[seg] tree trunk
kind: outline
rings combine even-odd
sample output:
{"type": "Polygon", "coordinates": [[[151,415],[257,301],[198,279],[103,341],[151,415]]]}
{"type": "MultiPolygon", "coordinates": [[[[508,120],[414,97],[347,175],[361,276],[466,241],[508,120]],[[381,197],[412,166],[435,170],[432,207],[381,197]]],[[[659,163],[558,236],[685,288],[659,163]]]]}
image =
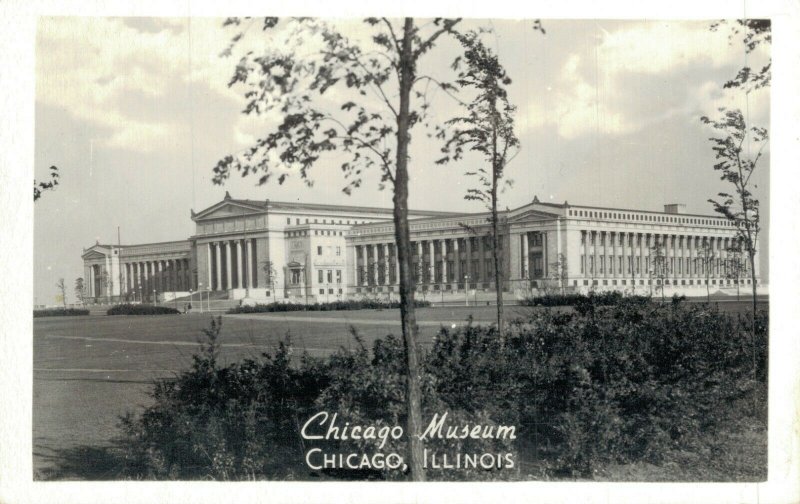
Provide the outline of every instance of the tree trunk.
{"type": "Polygon", "coordinates": [[[407,170],[410,120],[410,91],[414,81],[415,69],[412,52],[413,22],[412,18],[405,18],[399,66],[400,90],[400,103],[397,121],[397,152],[394,194],[394,208],[393,212],[399,269],[400,306],[402,331],[407,363],[407,434],[409,441],[409,453],[411,476],[414,481],[426,481],[423,463],[423,448],[421,438],[422,424],[421,398],[417,338],[417,328],[414,301],[414,283],[411,274],[410,236],[408,221],[408,174],[407,170]]]}
{"type": "MultiPolygon", "coordinates": [[[[751,332],[751,337],[753,365],[753,376],[754,384],[757,380],[757,353],[756,330],[757,293],[755,264],[754,260],[755,254],[755,246],[750,246],[748,252],[751,269],[752,297],[751,332]]],[[[758,411],[758,394],[753,394],[753,414],[756,415],[758,411]]]]}
{"type": "MultiPolygon", "coordinates": [[[[493,151],[492,181],[491,196],[491,212],[493,244],[493,257],[495,273],[496,307],[498,337],[502,340],[504,336],[504,322],[503,289],[502,275],[500,255],[498,244],[499,239],[497,201],[498,172],[502,167],[498,166],[497,151],[497,125],[495,124],[492,131],[493,151]]],[[[492,109],[494,109],[494,103],[492,103],[492,109]]]]}

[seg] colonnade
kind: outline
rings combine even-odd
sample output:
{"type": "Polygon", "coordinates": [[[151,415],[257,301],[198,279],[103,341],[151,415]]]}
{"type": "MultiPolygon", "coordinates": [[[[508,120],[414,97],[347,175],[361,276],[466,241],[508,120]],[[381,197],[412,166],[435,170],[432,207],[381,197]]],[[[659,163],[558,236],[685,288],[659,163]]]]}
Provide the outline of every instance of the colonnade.
{"type": "MultiPolygon", "coordinates": [[[[493,282],[493,263],[488,252],[491,247],[480,237],[455,237],[412,241],[412,273],[418,286],[425,285],[441,285],[458,284],[461,289],[465,282],[472,284],[493,282]]],[[[398,284],[399,269],[394,241],[355,245],[356,267],[354,282],[357,287],[372,286],[394,286],[398,284]]]]}
{"type": "Polygon", "coordinates": [[[124,290],[123,294],[132,293],[143,295],[147,298],[156,293],[175,291],[185,292],[193,288],[192,274],[189,259],[165,259],[161,260],[155,260],[128,262],[123,263],[123,281],[124,290]]]}
{"type": "Polygon", "coordinates": [[[715,278],[726,278],[735,266],[745,275],[749,268],[744,254],[738,255],[730,250],[737,248],[736,237],[690,235],[665,233],[648,233],[581,230],[580,277],[588,279],[627,279],[631,280],[660,277],[665,279],[665,283],[674,285],[680,280],[684,286],[688,279],[692,285],[696,279],[715,278]],[[738,266],[732,263],[739,260],[738,266]],[[652,274],[656,269],[658,274],[652,274]]]}
{"type": "Polygon", "coordinates": [[[204,247],[207,260],[207,277],[209,281],[211,290],[227,290],[239,288],[254,288],[258,286],[257,282],[256,241],[252,238],[240,238],[234,239],[210,242],[204,247]]]}

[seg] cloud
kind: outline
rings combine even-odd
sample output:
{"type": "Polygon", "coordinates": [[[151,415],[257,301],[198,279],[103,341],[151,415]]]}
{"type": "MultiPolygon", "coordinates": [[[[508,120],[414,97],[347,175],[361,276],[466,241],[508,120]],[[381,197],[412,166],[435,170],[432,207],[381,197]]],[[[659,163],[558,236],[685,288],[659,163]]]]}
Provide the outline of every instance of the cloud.
{"type": "MultiPolygon", "coordinates": [[[[743,46],[729,43],[726,32],[710,32],[707,22],[649,22],[645,23],[627,23],[609,31],[597,24],[594,43],[591,42],[570,54],[564,61],[556,78],[546,89],[546,98],[533,96],[522,110],[521,129],[530,130],[546,126],[556,128],[561,137],[571,139],[590,134],[620,136],[640,130],[648,125],[680,113],[697,116],[714,111],[717,106],[742,101],[742,92],[722,90],[722,83],[733,76],[740,66],[747,62],[752,65],[762,64],[769,58],[768,47],[761,47],[745,59],[743,46]],[[718,81],[711,82],[701,77],[705,71],[723,75],[718,81]],[[654,103],[658,100],[678,100],[679,103],[654,103]],[[649,95],[652,103],[642,103],[641,97],[649,95]],[[652,84],[652,89],[644,88],[643,83],[652,84]]],[[[769,91],[758,93],[759,97],[750,101],[751,110],[761,117],[768,112],[769,91]]]]}
{"type": "Polygon", "coordinates": [[[191,83],[205,83],[212,93],[239,97],[225,85],[232,68],[231,61],[219,58],[219,53],[225,46],[228,35],[222,29],[209,29],[211,25],[221,26],[221,20],[200,19],[102,18],[43,18],[39,21],[37,43],[37,102],[57,107],[111,134],[96,141],[111,147],[141,152],[150,152],[160,136],[162,141],[178,134],[186,127],[187,116],[175,113],[174,103],[166,103],[144,119],[131,105],[130,98],[138,96],[153,101],[207,99],[212,97],[193,97],[187,92],[191,83]],[[186,87],[186,96],[175,96],[175,84],[186,87]]]}

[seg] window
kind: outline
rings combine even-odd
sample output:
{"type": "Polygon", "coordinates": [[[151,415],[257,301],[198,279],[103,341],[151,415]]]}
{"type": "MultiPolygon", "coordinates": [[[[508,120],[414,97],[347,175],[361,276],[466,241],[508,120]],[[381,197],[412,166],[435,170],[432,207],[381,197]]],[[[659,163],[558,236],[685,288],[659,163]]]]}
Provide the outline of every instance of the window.
{"type": "Polygon", "coordinates": [[[287,224],[289,224],[290,226],[291,222],[291,218],[289,217],[287,217],[287,224]]]}
{"type": "Polygon", "coordinates": [[[581,235],[581,244],[584,245],[586,244],[586,232],[582,232],[581,235]]]}
{"type": "Polygon", "coordinates": [[[327,273],[327,283],[333,283],[333,270],[328,270],[327,273]]]}
{"type": "Polygon", "coordinates": [[[322,246],[318,246],[317,249],[317,255],[320,256],[322,255],[322,246]]]}
{"type": "Polygon", "coordinates": [[[580,261],[581,267],[580,271],[582,275],[583,274],[585,273],[585,255],[580,255],[581,259],[580,261]]]}
{"type": "Polygon", "coordinates": [[[336,246],[336,256],[341,256],[341,246],[336,246]]]}
{"type": "Polygon", "coordinates": [[[319,289],[319,293],[320,295],[324,295],[325,294],[325,290],[323,289],[319,289]]]}
{"type": "MultiPolygon", "coordinates": [[[[341,284],[342,282],[342,270],[337,269],[336,272],[336,282],[337,284],[341,284]]],[[[340,292],[341,294],[341,289],[340,292]]]]}
{"type": "Polygon", "coordinates": [[[323,283],[323,270],[318,270],[318,281],[319,283],[323,283]]]}

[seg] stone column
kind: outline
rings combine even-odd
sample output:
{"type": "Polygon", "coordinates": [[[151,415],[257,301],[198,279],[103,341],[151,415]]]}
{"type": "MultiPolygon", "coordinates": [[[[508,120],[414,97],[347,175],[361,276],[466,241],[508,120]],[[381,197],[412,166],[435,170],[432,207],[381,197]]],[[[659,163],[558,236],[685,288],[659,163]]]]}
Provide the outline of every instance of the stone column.
{"type": "Polygon", "coordinates": [[[487,281],[487,274],[485,266],[485,246],[483,236],[478,238],[479,252],[479,261],[478,268],[481,283],[487,281]]]}
{"type": "Polygon", "coordinates": [[[435,271],[435,259],[434,240],[428,240],[429,256],[429,266],[430,284],[436,284],[435,271]]]}
{"type": "Polygon", "coordinates": [[[445,284],[449,283],[447,265],[447,239],[443,239],[440,241],[442,264],[442,283],[445,284]]]}
{"type": "Polygon", "coordinates": [[[548,234],[544,231],[540,231],[541,240],[542,246],[542,278],[547,280],[549,275],[549,265],[548,242],[548,234]]]}
{"type": "Polygon", "coordinates": [[[147,298],[152,295],[152,273],[149,268],[150,262],[146,261],[142,263],[144,272],[144,282],[145,288],[144,297],[147,298]]]}
{"type": "Polygon", "coordinates": [[[423,267],[424,262],[423,257],[423,253],[422,240],[416,242],[417,250],[418,261],[417,266],[417,271],[413,272],[413,275],[418,276],[418,284],[424,283],[424,279],[423,274],[424,274],[423,267]]]}
{"type": "Polygon", "coordinates": [[[226,279],[226,289],[233,289],[232,276],[232,264],[231,243],[228,239],[225,242],[225,252],[226,256],[225,265],[227,278],[226,279]]]}
{"type": "Polygon", "coordinates": [[[588,278],[588,259],[589,235],[587,231],[583,230],[579,232],[581,232],[581,252],[582,272],[583,278],[588,278]]]}
{"type": "Polygon", "coordinates": [[[383,244],[384,254],[384,262],[385,266],[384,271],[384,285],[391,285],[391,267],[389,249],[389,243],[383,244]]]}
{"type": "Polygon", "coordinates": [[[237,266],[237,288],[244,288],[243,275],[243,264],[242,247],[241,240],[236,239],[236,244],[237,266]]]}
{"type": "Polygon", "coordinates": [[[622,260],[621,272],[619,274],[622,279],[627,279],[627,265],[628,255],[626,250],[627,244],[627,233],[619,233],[619,236],[621,236],[622,243],[620,249],[622,260]]]}
{"type": "Polygon", "coordinates": [[[453,277],[456,284],[456,291],[457,289],[457,285],[463,281],[463,273],[461,270],[461,266],[459,244],[459,238],[453,238],[453,253],[454,261],[453,270],[453,277]]]}
{"type": "Polygon", "coordinates": [[[521,234],[522,250],[522,276],[523,280],[527,282],[530,278],[530,263],[529,240],[529,233],[526,232],[521,234]]]}
{"type": "Polygon", "coordinates": [[[465,239],[466,261],[465,259],[466,270],[462,272],[462,276],[470,276],[469,282],[465,282],[465,289],[469,288],[469,283],[476,281],[474,277],[475,274],[472,270],[472,250],[471,237],[466,235],[465,239]]]}
{"type": "Polygon", "coordinates": [[[248,288],[253,288],[254,284],[253,282],[254,274],[254,268],[252,265],[252,247],[253,239],[248,239],[250,240],[246,240],[246,252],[248,264],[247,273],[247,284],[248,288]]]}
{"type": "Polygon", "coordinates": [[[206,286],[209,291],[212,290],[213,279],[212,260],[212,244],[208,243],[206,246],[207,252],[207,284],[206,286]]]}
{"type": "Polygon", "coordinates": [[[372,265],[372,273],[373,285],[376,286],[380,285],[379,278],[379,273],[378,244],[371,244],[370,247],[371,251],[372,265]]]}
{"type": "Polygon", "coordinates": [[[130,272],[131,276],[130,280],[131,288],[131,292],[138,294],[139,286],[139,278],[138,265],[135,261],[129,264],[130,272]]]}
{"type": "Polygon", "coordinates": [[[215,290],[223,290],[222,279],[222,274],[221,251],[221,242],[215,242],[215,252],[216,274],[216,279],[215,290]]]}
{"type": "Polygon", "coordinates": [[[154,267],[157,271],[157,285],[156,289],[160,294],[166,290],[164,286],[163,275],[164,271],[162,266],[162,262],[162,260],[155,261],[154,267]]]}

